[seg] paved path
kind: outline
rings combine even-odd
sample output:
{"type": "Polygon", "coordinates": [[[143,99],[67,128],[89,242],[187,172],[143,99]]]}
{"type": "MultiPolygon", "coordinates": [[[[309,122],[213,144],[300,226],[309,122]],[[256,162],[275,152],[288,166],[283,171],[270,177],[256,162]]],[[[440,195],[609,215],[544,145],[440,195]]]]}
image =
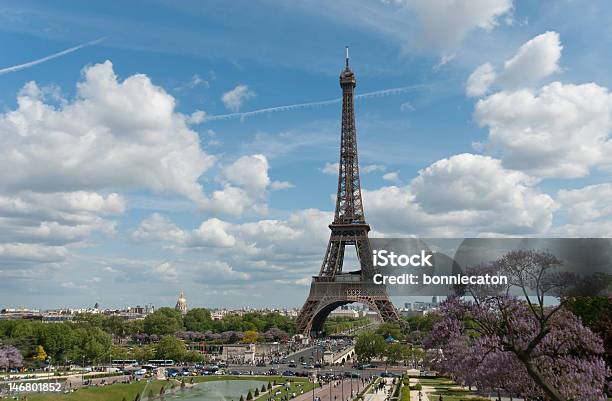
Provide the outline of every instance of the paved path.
{"type": "Polygon", "coordinates": [[[385,401],[389,396],[390,392],[392,392],[393,388],[392,379],[386,378],[384,379],[383,379],[385,384],[383,388],[377,392],[375,390],[374,392],[369,394],[365,396],[365,401],[385,401]]]}
{"type": "MultiPolygon", "coordinates": [[[[429,399],[426,391],[425,385],[421,391],[421,396],[420,400],[419,399],[419,391],[417,390],[410,390],[410,400],[413,401],[429,401],[431,400],[429,399]]],[[[410,378],[410,385],[416,385],[420,381],[416,378],[410,378]]],[[[433,391],[435,389],[431,388],[427,388],[429,391],[433,391]]]]}
{"type": "MultiPolygon", "coordinates": [[[[315,388],[314,393],[314,397],[319,397],[323,401],[344,401],[352,401],[351,392],[351,379],[345,379],[342,381],[334,381],[330,384],[325,385],[321,388],[315,388]],[[330,395],[330,385],[331,387],[331,398],[330,395]]],[[[364,389],[360,379],[352,379],[353,396],[357,396],[358,391],[364,389]]],[[[291,401],[312,401],[314,392],[310,391],[298,396],[291,401]]]]}

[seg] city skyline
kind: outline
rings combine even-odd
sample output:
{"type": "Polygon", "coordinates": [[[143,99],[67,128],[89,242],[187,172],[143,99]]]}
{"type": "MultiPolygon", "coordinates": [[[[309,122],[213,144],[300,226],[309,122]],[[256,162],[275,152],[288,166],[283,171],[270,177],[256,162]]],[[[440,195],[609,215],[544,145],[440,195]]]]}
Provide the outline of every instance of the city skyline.
{"type": "Polygon", "coordinates": [[[99,304],[112,308],[139,304],[174,305],[178,292],[184,290],[191,307],[299,307],[307,296],[311,277],[319,271],[333,216],[340,134],[340,110],[338,76],[344,66],[344,46],[351,46],[351,67],[358,76],[356,112],[364,209],[373,236],[612,236],[610,162],[612,119],[612,80],[606,72],[610,37],[600,33],[612,12],[602,0],[583,6],[569,1],[543,4],[506,0],[475,2],[458,0],[454,2],[368,1],[348,6],[348,2],[305,2],[292,5],[263,1],[236,4],[164,3],[134,3],[121,8],[98,3],[96,10],[76,11],[73,3],[9,2],[2,6],[0,38],[5,45],[0,73],[0,138],[0,307],[52,308],[99,304]],[[579,12],[584,18],[566,18],[579,12]]]}

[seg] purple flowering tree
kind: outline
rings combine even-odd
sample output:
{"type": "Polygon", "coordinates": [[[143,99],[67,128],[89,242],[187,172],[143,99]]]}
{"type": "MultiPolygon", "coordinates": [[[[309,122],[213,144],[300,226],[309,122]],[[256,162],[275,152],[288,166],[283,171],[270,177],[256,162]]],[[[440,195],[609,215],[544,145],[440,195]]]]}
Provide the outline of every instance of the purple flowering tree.
{"type": "Polygon", "coordinates": [[[0,369],[6,370],[4,369],[18,368],[23,366],[23,358],[19,350],[13,346],[0,346],[0,369]]]}
{"type": "Polygon", "coordinates": [[[442,304],[438,312],[441,318],[434,326],[424,345],[438,352],[430,352],[430,366],[469,386],[476,386],[481,390],[498,391],[502,390],[530,399],[541,397],[554,401],[606,401],[604,392],[609,371],[602,357],[604,350],[601,339],[584,326],[579,319],[565,308],[563,300],[553,305],[547,305],[545,297],[561,294],[562,290],[567,288],[571,277],[554,270],[562,263],[552,255],[533,251],[513,251],[493,263],[468,272],[472,274],[483,271],[507,275],[510,284],[506,287],[463,287],[459,293],[470,297],[451,297],[442,304]],[[510,287],[516,287],[523,296],[519,298],[511,294],[510,287]]]}

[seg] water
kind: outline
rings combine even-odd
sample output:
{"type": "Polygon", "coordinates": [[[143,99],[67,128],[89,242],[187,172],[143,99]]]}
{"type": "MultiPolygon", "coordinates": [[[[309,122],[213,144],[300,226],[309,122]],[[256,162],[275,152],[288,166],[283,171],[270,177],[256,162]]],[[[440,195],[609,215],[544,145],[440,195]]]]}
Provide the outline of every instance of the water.
{"type": "Polygon", "coordinates": [[[214,381],[201,383],[195,386],[165,397],[166,400],[195,401],[238,401],[242,394],[246,400],[246,395],[250,389],[254,396],[255,388],[261,389],[262,385],[267,385],[267,381],[255,380],[221,380],[219,381],[214,381]]]}

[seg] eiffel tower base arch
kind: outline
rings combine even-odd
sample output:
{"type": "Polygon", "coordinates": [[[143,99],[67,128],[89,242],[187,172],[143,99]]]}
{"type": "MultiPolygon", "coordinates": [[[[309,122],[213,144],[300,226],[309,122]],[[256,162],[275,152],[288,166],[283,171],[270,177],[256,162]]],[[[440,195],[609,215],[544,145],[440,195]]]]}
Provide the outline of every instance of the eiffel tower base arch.
{"type": "Polygon", "coordinates": [[[392,323],[399,323],[400,319],[395,308],[389,299],[383,286],[366,281],[355,281],[359,276],[348,274],[336,275],[333,280],[323,277],[313,277],[310,293],[297,319],[297,331],[306,335],[315,336],[322,336],[324,322],[332,311],[341,306],[352,303],[361,303],[366,305],[380,316],[382,321],[392,323]],[[355,282],[343,284],[342,279],[349,276],[355,282]]]}

